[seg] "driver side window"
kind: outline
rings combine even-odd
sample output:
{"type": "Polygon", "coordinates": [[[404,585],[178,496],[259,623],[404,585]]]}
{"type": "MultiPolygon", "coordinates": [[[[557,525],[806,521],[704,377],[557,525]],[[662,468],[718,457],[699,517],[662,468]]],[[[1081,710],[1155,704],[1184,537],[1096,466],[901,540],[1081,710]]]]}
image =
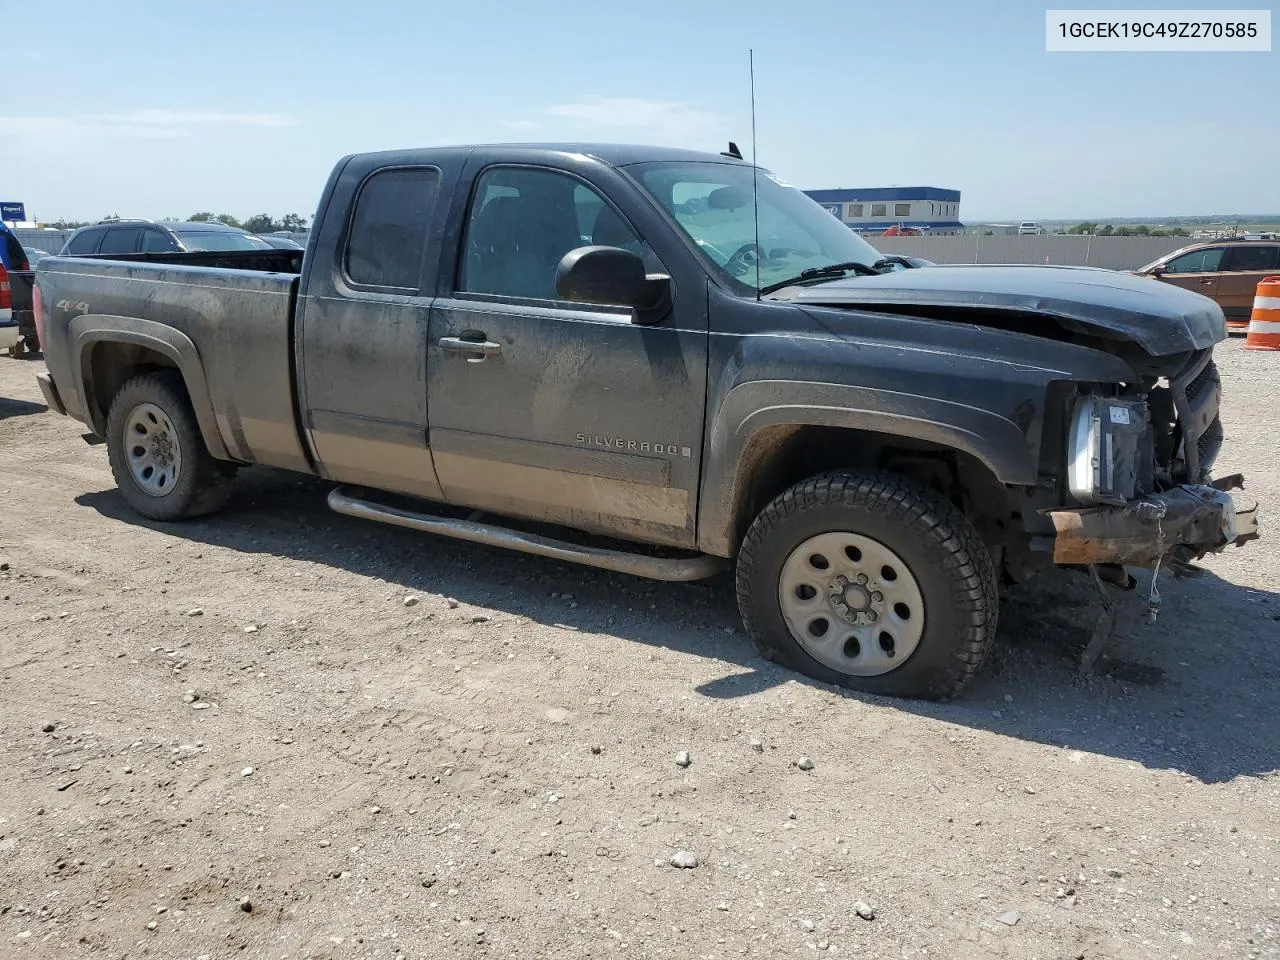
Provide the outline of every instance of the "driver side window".
{"type": "Polygon", "coordinates": [[[633,251],[645,261],[647,272],[661,272],[657,258],[620,215],[592,187],[567,174],[540,168],[501,166],[486,169],[477,180],[465,231],[458,290],[528,299],[556,300],[555,277],[560,260],[570,251],[587,245],[608,245],[633,251]]]}
{"type": "Polygon", "coordinates": [[[1208,248],[1185,254],[1168,262],[1165,267],[1167,273],[1188,273],[1215,272],[1219,270],[1224,252],[1224,248],[1208,248]]]}

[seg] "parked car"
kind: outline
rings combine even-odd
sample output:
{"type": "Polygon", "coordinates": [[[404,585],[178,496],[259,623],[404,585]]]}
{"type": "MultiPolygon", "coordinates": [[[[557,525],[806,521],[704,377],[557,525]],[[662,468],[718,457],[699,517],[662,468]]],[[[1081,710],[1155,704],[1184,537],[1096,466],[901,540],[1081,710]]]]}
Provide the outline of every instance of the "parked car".
{"type": "Polygon", "coordinates": [[[305,249],[302,245],[291,239],[293,238],[269,234],[264,235],[258,235],[260,239],[273,248],[280,249],[296,250],[300,251],[305,249]]]}
{"type": "Polygon", "coordinates": [[[29,262],[33,268],[40,260],[53,255],[49,252],[38,248],[25,247],[29,262]]]}
{"type": "Polygon", "coordinates": [[[211,513],[225,501],[236,466],[259,463],[332,480],[329,504],[343,514],[663,580],[699,580],[733,566],[742,621],[763,654],[822,681],[883,694],[938,698],[960,691],[995,642],[999,583],[1056,564],[1100,569],[1113,582],[1130,582],[1123,565],[1159,567],[1256,538],[1256,506],[1227,492],[1240,478],[1208,482],[1223,439],[1213,347],[1224,335],[1221,310],[1203,298],[1119,272],[1082,268],[962,265],[882,272],[879,253],[804,194],[737,158],[653,147],[561,145],[456,147],[363,154],[342,159],[328,181],[303,264],[287,275],[273,262],[296,252],[221,253],[222,270],[203,252],[43,260],[38,275],[47,372],[37,378],[51,409],[72,415],[103,439],[121,496],[141,516],[168,522],[211,513]]]}
{"type": "Polygon", "coordinates": [[[34,278],[28,254],[15,234],[5,224],[0,224],[0,350],[8,350],[13,357],[19,357],[27,352],[38,350],[32,307],[32,293],[34,278]]]}
{"type": "Polygon", "coordinates": [[[12,307],[12,287],[9,273],[2,260],[0,260],[0,350],[7,350],[17,357],[21,340],[20,328],[12,307]]]}
{"type": "Polygon", "coordinates": [[[1248,241],[1223,239],[1189,245],[1166,255],[1139,269],[1136,273],[1199,293],[1215,301],[1223,311],[1228,329],[1239,333],[1247,330],[1257,286],[1260,281],[1280,270],[1280,241],[1248,241]]]}
{"type": "Polygon", "coordinates": [[[78,229],[66,240],[60,255],[120,254],[209,251],[214,252],[268,250],[273,248],[265,240],[245,230],[216,222],[194,222],[154,221],[138,219],[114,219],[78,229]]]}
{"type": "Polygon", "coordinates": [[[1041,235],[1044,231],[1040,223],[1035,221],[1021,221],[1017,230],[1019,235],[1041,235]]]}

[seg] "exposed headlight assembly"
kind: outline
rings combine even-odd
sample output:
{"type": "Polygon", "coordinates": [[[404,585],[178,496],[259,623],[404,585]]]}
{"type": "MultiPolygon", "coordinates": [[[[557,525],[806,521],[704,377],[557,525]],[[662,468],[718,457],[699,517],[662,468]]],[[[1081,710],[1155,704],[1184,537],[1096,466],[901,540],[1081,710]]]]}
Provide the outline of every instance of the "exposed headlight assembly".
{"type": "Polygon", "coordinates": [[[1123,504],[1137,497],[1139,478],[1149,472],[1150,464],[1142,461],[1151,457],[1143,438],[1148,428],[1147,406],[1144,400],[1121,399],[1089,394],[1077,399],[1072,410],[1067,454],[1068,482],[1071,495],[1085,504],[1123,504]]]}

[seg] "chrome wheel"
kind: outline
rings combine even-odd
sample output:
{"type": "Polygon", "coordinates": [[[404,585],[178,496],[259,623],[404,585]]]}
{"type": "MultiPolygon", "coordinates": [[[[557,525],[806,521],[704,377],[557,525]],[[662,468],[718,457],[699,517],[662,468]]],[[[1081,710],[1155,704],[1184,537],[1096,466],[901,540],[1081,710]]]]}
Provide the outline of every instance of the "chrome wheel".
{"type": "Polygon", "coordinates": [[[154,497],[166,497],[175,487],[182,470],[182,454],[177,432],[168,415],[157,404],[143,403],[133,408],[125,420],[123,442],[131,477],[140,489],[154,497]]]}
{"type": "Polygon", "coordinates": [[[904,664],[919,645],[925,626],[924,600],[915,576],[895,552],[874,539],[849,532],[831,532],[812,537],[792,551],[782,568],[778,590],[782,615],[793,637],[810,656],[832,669],[853,676],[874,676],[887,673],[904,664]]]}

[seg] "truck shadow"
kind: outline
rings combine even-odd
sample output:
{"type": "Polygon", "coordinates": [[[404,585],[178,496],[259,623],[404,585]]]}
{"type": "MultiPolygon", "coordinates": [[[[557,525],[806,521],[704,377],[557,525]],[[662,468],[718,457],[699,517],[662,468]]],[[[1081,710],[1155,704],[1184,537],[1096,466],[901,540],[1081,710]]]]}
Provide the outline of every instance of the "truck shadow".
{"type": "Polygon", "coordinates": [[[588,634],[604,634],[724,662],[725,674],[696,688],[702,696],[725,699],[749,696],[787,682],[813,684],[838,695],[1025,740],[1133,761],[1154,769],[1176,769],[1206,783],[1266,775],[1280,769],[1280,738],[1274,734],[1274,718],[1280,714],[1280,595],[1237,586],[1210,573],[1193,580],[1161,579],[1164,604],[1156,625],[1144,622],[1146,580],[1134,595],[1120,595],[1115,639],[1093,677],[1081,677],[1076,664],[1092,630],[1099,604],[1089,578],[1060,570],[1007,592],[1002,607],[1002,641],[979,677],[959,701],[942,704],[875,697],[826,686],[763,660],[742,632],[729,576],[691,585],[660,583],[426,535],[340,516],[326,509],[327,483],[271,470],[243,470],[229,508],[213,518],[181,524],[155,524],[132,513],[114,489],[81,495],[76,502],[108,517],[200,543],[327,565],[417,591],[429,592],[588,634]]]}
{"type": "Polygon", "coordinates": [[[10,398],[0,397],[0,420],[43,413],[49,408],[43,404],[10,398]]]}

